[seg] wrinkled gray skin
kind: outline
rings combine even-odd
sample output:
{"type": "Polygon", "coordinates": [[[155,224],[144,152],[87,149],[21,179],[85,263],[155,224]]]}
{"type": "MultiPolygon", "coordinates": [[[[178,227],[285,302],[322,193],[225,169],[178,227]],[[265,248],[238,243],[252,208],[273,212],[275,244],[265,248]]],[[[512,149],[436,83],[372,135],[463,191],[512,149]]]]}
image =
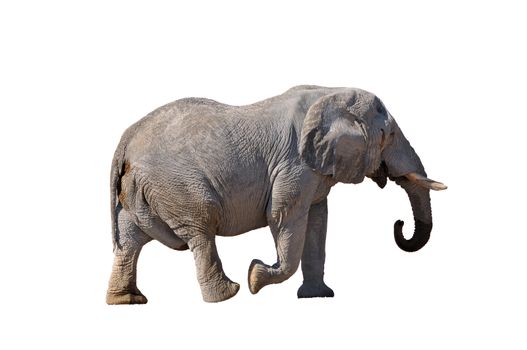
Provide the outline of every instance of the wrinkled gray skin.
{"type": "Polygon", "coordinates": [[[416,229],[412,238],[407,241],[402,234],[402,222],[395,223],[395,239],[402,250],[411,251],[419,250],[428,240],[432,225],[429,191],[407,180],[404,175],[413,172],[426,176],[422,163],[392,117],[375,95],[359,89],[297,86],[278,96],[247,106],[229,106],[209,99],[195,98],[181,99],[155,110],[125,131],[115,153],[111,173],[111,202],[115,258],[107,296],[107,304],[147,303],[146,299],[136,286],[136,269],[138,256],[143,245],[154,239],[175,250],[192,250],[203,298],[206,302],[219,302],[230,298],[238,292],[239,284],[233,282],[225,275],[215,244],[215,236],[233,236],[269,225],[276,245],[277,261],[272,266],[255,259],[250,265],[248,279],[250,291],[255,293],[268,284],[279,283],[289,278],[301,264],[304,280],[298,292],[298,297],[332,297],[334,292],[323,282],[327,215],[327,196],[332,186],[339,182],[359,184],[367,176],[383,188],[388,177],[406,189],[413,209],[416,229]]]}

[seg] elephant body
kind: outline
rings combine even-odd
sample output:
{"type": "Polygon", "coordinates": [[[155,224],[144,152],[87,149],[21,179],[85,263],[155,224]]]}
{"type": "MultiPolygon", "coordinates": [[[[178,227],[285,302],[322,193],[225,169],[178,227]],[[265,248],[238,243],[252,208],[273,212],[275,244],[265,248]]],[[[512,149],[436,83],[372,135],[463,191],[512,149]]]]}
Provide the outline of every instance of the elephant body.
{"type": "MultiPolygon", "coordinates": [[[[214,236],[232,236],[269,225],[277,248],[278,262],[270,266],[258,260],[252,261],[249,272],[249,288],[254,293],[267,284],[280,282],[291,276],[302,261],[304,281],[298,297],[333,296],[333,292],[323,281],[327,211],[326,198],[332,186],[338,182],[360,183],[367,175],[380,184],[390,175],[411,195],[418,196],[413,202],[421,202],[419,209],[412,204],[417,221],[431,224],[428,192],[402,176],[411,173],[426,175],[418,157],[413,151],[391,117],[377,97],[360,89],[297,86],[280,95],[248,106],[230,106],[204,98],[187,98],[173,102],[154,111],[125,131],[115,153],[111,174],[111,200],[115,261],[107,296],[108,304],[145,303],[146,299],[137,288],[135,279],[137,259],[142,246],[153,238],[176,250],[191,249],[195,258],[198,279],[204,300],[213,302],[228,299],[237,293],[239,286],[224,274],[215,244],[214,236]],[[401,149],[388,149],[390,143],[398,147],[409,147],[408,154],[400,156],[401,149]]],[[[402,238],[401,244],[416,245],[402,238]]]]}
{"type": "MultiPolygon", "coordinates": [[[[273,188],[279,190],[281,183],[286,182],[287,187],[301,179],[300,173],[306,172],[298,156],[298,142],[307,106],[322,92],[317,90],[311,94],[290,93],[249,106],[228,106],[209,99],[190,98],[179,100],[157,110],[130,128],[124,135],[122,148],[126,148],[127,171],[121,180],[121,197],[128,207],[152,207],[153,211],[165,222],[177,221],[181,224],[195,225],[198,220],[210,231],[222,236],[232,236],[267,225],[267,211],[273,209],[271,204],[273,188]],[[137,198],[137,192],[144,193],[144,202],[137,198]]],[[[301,184],[286,189],[299,191],[301,184]]],[[[305,175],[315,176],[311,171],[305,175]]]]}

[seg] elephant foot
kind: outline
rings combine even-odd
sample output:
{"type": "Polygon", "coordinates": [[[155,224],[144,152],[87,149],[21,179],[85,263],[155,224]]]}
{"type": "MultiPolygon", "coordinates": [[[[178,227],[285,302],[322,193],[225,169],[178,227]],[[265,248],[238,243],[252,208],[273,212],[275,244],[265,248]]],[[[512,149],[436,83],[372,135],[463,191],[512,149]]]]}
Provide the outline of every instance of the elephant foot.
{"type": "Polygon", "coordinates": [[[133,304],[146,304],[148,301],[146,297],[138,291],[133,293],[116,293],[108,292],[106,297],[106,301],[108,305],[112,305],[133,304]]]}
{"type": "Polygon", "coordinates": [[[201,286],[203,301],[213,303],[224,301],[229,299],[236,295],[239,290],[240,286],[238,283],[230,281],[229,279],[226,279],[216,284],[210,284],[205,286],[201,286]]]}
{"type": "Polygon", "coordinates": [[[251,294],[256,294],[262,288],[269,283],[267,283],[268,270],[269,266],[268,266],[259,260],[256,259],[251,262],[248,273],[248,283],[251,294]]]}
{"type": "Polygon", "coordinates": [[[298,298],[303,298],[326,297],[334,297],[334,293],[332,289],[327,286],[323,281],[315,283],[313,282],[304,282],[298,290],[297,294],[298,298]]]}

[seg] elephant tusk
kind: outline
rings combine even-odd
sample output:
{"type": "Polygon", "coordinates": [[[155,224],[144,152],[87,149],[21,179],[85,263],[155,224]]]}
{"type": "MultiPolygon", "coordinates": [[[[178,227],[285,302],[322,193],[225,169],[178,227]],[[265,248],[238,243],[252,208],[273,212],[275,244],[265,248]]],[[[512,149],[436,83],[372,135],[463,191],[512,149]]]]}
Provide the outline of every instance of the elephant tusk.
{"type": "Polygon", "coordinates": [[[409,173],[405,175],[405,177],[412,182],[417,184],[422,187],[436,191],[443,190],[447,189],[448,187],[442,183],[432,180],[424,176],[420,175],[416,173],[409,173]]]}

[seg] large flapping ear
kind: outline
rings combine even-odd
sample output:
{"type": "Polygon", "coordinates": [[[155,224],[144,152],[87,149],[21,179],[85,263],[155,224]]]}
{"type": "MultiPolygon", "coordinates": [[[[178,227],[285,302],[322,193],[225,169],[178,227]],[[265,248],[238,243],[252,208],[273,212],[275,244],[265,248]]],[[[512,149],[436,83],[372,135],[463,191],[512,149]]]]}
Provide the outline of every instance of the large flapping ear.
{"type": "Polygon", "coordinates": [[[301,157],[309,167],[322,174],[332,176],[339,182],[350,183],[360,183],[364,178],[366,170],[367,128],[364,121],[354,112],[355,95],[338,93],[321,97],[310,107],[306,115],[302,129],[299,150],[301,157]]]}

